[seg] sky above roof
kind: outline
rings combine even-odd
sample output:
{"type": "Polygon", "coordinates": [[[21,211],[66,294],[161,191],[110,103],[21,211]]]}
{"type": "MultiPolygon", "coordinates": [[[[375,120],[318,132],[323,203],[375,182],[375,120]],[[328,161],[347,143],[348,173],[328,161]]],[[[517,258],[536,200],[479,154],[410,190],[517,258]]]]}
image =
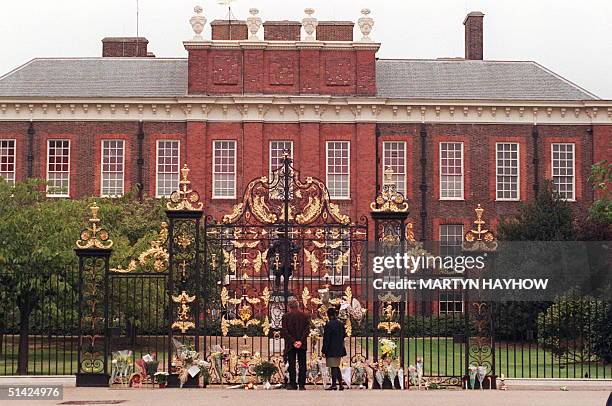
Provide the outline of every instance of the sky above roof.
{"type": "MultiPolygon", "coordinates": [[[[468,11],[479,10],[485,12],[485,59],[502,60],[534,60],[604,99],[612,99],[612,2],[607,0],[560,1],[554,0],[331,0],[281,1],[277,0],[236,0],[232,6],[236,18],[246,19],[249,7],[258,7],[263,20],[280,19],[301,20],[304,7],[314,7],[318,19],[357,20],[363,7],[371,7],[375,23],[372,39],[383,43],[378,55],[382,58],[430,58],[463,56],[463,20],[468,11]]],[[[108,36],[130,36],[136,34],[136,0],[108,0],[93,2],[74,0],[57,0],[50,2],[35,0],[3,1],[0,32],[0,76],[35,57],[60,57],[101,56],[101,38],[108,36]]],[[[149,50],[161,57],[186,57],[182,42],[193,36],[188,20],[195,4],[201,4],[209,21],[227,16],[227,9],[215,0],[140,0],[139,34],[149,39],[149,50]]],[[[207,25],[204,37],[211,36],[207,25]]]]}

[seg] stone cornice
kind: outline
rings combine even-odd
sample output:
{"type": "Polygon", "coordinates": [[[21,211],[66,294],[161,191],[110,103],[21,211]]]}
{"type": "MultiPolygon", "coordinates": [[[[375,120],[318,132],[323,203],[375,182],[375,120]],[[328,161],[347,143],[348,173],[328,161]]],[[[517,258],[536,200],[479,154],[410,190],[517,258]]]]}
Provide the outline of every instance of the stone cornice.
{"type": "Polygon", "coordinates": [[[612,101],[603,100],[555,102],[521,101],[508,101],[408,100],[361,97],[266,95],[228,95],[224,96],[187,96],[179,98],[135,99],[94,99],[54,98],[44,99],[0,98],[0,121],[99,121],[210,121],[233,122],[239,121],[347,123],[358,122],[394,123],[418,123],[533,124],[583,125],[602,124],[612,125],[612,101]]]}
{"type": "Polygon", "coordinates": [[[381,43],[350,41],[251,41],[247,40],[241,41],[219,40],[213,41],[184,41],[183,44],[186,50],[199,49],[217,49],[226,50],[253,49],[276,50],[310,49],[335,50],[368,50],[377,51],[380,47],[381,43]]]}

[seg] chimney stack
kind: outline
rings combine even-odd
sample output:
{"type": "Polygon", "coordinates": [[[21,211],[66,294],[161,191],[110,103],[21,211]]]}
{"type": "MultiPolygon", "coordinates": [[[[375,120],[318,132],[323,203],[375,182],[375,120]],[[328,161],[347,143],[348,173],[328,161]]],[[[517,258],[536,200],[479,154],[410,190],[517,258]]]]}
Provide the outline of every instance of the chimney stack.
{"type": "Polygon", "coordinates": [[[465,60],[483,60],[483,25],[484,13],[476,11],[468,14],[464,21],[465,31],[465,60]]]}
{"type": "Polygon", "coordinates": [[[107,37],[102,40],[103,46],[103,57],[149,57],[148,52],[148,40],[143,37],[107,37]]]}

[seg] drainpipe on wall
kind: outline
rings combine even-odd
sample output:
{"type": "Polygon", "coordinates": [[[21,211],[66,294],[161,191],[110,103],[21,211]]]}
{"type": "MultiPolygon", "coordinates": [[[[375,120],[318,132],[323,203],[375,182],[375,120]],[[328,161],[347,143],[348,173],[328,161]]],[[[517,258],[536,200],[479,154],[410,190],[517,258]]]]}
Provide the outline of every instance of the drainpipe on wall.
{"type": "Polygon", "coordinates": [[[538,150],[539,142],[539,130],[537,125],[534,125],[532,129],[533,151],[533,157],[534,177],[534,181],[533,188],[535,197],[539,194],[539,182],[540,184],[539,175],[539,154],[538,150]]]}
{"type": "Polygon", "coordinates": [[[137,177],[138,197],[141,202],[144,196],[144,169],[143,146],[145,136],[144,129],[144,124],[141,119],[139,122],[139,127],[137,136],[138,142],[138,155],[137,164],[138,168],[137,173],[137,177]]]}
{"type": "Polygon", "coordinates": [[[27,132],[28,136],[28,144],[27,167],[27,178],[33,178],[34,174],[33,173],[33,163],[34,157],[33,153],[34,149],[34,140],[35,132],[33,122],[31,119],[29,125],[27,132]]]}
{"type": "Polygon", "coordinates": [[[421,221],[421,241],[426,241],[426,234],[427,218],[428,214],[427,209],[427,190],[428,190],[426,173],[427,163],[427,131],[426,124],[423,122],[420,129],[420,138],[421,156],[420,160],[421,168],[421,182],[420,186],[421,198],[421,209],[420,213],[421,221]]]}

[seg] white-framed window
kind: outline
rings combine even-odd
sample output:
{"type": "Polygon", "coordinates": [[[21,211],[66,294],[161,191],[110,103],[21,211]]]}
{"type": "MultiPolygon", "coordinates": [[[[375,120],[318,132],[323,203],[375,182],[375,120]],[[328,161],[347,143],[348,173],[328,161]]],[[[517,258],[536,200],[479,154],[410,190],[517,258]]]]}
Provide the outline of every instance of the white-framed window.
{"type": "Polygon", "coordinates": [[[350,199],[350,141],[328,141],[326,144],[326,181],[331,199],[350,199]]]}
{"type": "Polygon", "coordinates": [[[391,168],[393,172],[392,177],[392,181],[396,186],[396,190],[404,195],[406,192],[406,142],[402,141],[385,141],[383,144],[383,170],[382,177],[383,175],[382,183],[385,184],[385,171],[389,168],[391,168]]]}
{"type": "Polygon", "coordinates": [[[563,198],[571,201],[575,200],[575,145],[572,143],[554,143],[551,145],[552,155],[551,153],[552,163],[551,161],[553,183],[556,191],[563,198]]]}
{"type": "Polygon", "coordinates": [[[455,290],[439,290],[439,314],[444,314],[463,313],[463,295],[461,291],[455,290]]]}
{"type": "Polygon", "coordinates": [[[156,168],[157,172],[156,197],[169,197],[173,192],[178,190],[180,178],[180,141],[176,140],[157,140],[157,159],[156,168]]]}
{"type": "Polygon", "coordinates": [[[47,196],[52,197],[68,197],[70,192],[69,188],[70,178],[70,140],[62,139],[49,139],[47,145],[48,146],[47,153],[47,196]]]}
{"type": "Polygon", "coordinates": [[[440,142],[440,200],[463,200],[464,196],[463,155],[463,142],[440,142]]]}
{"type": "Polygon", "coordinates": [[[117,197],[124,195],[124,167],[125,157],[124,140],[102,140],[101,151],[101,196],[106,197],[117,197]]]}
{"type": "Polygon", "coordinates": [[[440,226],[439,230],[440,252],[440,256],[444,256],[451,255],[449,256],[458,255],[461,253],[461,247],[463,239],[464,231],[464,226],[461,224],[444,224],[440,226]]]}
{"type": "Polygon", "coordinates": [[[496,200],[510,200],[515,201],[520,199],[520,193],[519,189],[520,181],[519,158],[519,143],[502,142],[496,144],[496,200]]]}
{"type": "Polygon", "coordinates": [[[218,140],[213,142],[213,189],[212,198],[230,198],[232,199],[236,197],[236,141],[230,140],[218,140]]]}
{"type": "Polygon", "coordinates": [[[14,185],[15,181],[16,166],[16,140],[12,139],[2,139],[0,142],[0,177],[1,177],[10,184],[14,185]]]}
{"type": "MultiPolygon", "coordinates": [[[[293,158],[293,141],[280,141],[274,140],[270,142],[269,169],[269,178],[271,182],[275,182],[274,176],[283,176],[283,171],[278,171],[275,175],[274,171],[278,170],[283,164],[283,158],[286,151],[288,153],[290,158],[293,158]]],[[[271,198],[283,198],[283,182],[280,180],[276,187],[271,190],[270,193],[271,198]]]]}

